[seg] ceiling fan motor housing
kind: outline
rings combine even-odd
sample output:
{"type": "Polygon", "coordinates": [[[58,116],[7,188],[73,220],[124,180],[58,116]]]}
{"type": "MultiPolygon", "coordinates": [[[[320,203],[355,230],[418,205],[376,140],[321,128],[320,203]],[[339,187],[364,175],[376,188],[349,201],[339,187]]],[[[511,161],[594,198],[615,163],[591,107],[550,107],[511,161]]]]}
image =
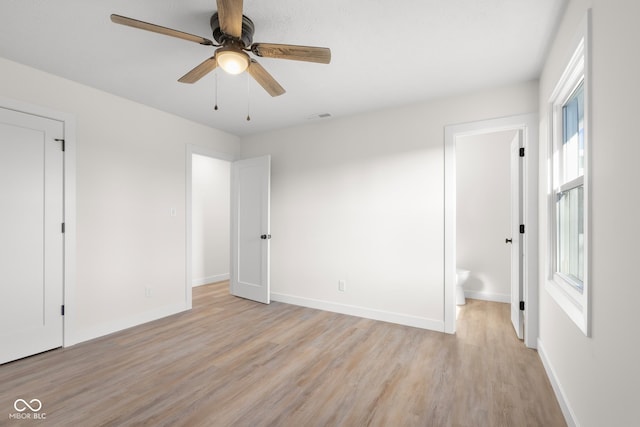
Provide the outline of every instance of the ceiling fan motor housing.
{"type": "MultiPolygon", "coordinates": [[[[211,16],[210,25],[213,32],[213,36],[217,43],[224,45],[225,41],[236,40],[235,38],[224,33],[220,28],[218,13],[216,12],[211,16]]],[[[249,18],[244,15],[242,17],[242,33],[240,40],[243,44],[245,48],[250,46],[253,42],[253,37],[255,29],[254,24],[249,18]]]]}

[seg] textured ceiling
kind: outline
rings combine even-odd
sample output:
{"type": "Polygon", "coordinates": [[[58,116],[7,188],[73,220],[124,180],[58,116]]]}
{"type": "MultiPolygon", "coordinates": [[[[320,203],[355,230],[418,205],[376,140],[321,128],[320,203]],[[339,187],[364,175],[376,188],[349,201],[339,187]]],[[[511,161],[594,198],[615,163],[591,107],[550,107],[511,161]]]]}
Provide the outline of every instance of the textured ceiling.
{"type": "Polygon", "coordinates": [[[244,12],[256,25],[254,41],[331,47],[333,61],[328,65],[263,58],[258,60],[288,92],[274,99],[244,73],[234,77],[217,70],[191,86],[176,80],[213,53],[214,48],[111,23],[109,16],[114,13],[173,28],[212,39],[209,18],[216,9],[215,0],[56,0],[0,0],[0,56],[238,135],[245,135],[304,123],[323,113],[338,117],[497,86],[537,79],[546,49],[566,0],[349,0],[302,1],[298,0],[244,1],[244,12]],[[213,111],[217,75],[219,111],[213,111]],[[252,121],[245,121],[249,107],[252,121]]]}

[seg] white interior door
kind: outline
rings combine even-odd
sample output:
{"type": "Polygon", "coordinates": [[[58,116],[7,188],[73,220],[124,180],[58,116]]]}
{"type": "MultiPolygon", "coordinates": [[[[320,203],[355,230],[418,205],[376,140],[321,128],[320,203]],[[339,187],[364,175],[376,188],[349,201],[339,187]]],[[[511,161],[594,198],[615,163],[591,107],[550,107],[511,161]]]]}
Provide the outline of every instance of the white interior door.
{"type": "Polygon", "coordinates": [[[270,248],[270,156],[255,158],[237,161],[232,164],[232,182],[231,213],[232,217],[231,258],[231,272],[230,291],[233,295],[268,304],[270,300],[269,254],[270,248]]]}
{"type": "Polygon", "coordinates": [[[63,124],[58,121],[0,108],[0,264],[0,300],[2,304],[0,315],[0,364],[62,346],[63,324],[61,309],[63,301],[63,160],[62,143],[54,140],[63,138],[63,124]]]}
{"type": "Polygon", "coordinates": [[[518,131],[511,144],[511,160],[510,164],[511,172],[511,237],[512,241],[511,246],[511,319],[517,335],[519,339],[523,339],[523,330],[524,320],[523,311],[520,310],[520,302],[524,300],[523,295],[523,236],[520,232],[520,226],[523,222],[523,157],[520,157],[520,149],[523,145],[522,140],[522,131],[518,131]]]}

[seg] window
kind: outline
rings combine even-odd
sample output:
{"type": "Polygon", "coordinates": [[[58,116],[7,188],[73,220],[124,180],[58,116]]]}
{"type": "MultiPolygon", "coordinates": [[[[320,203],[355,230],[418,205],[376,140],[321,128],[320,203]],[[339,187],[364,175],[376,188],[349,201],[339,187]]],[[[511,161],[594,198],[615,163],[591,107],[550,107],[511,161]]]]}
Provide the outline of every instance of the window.
{"type": "Polygon", "coordinates": [[[556,203],[556,246],[557,250],[556,271],[572,286],[582,293],[584,289],[584,144],[584,85],[583,80],[570,98],[562,107],[562,132],[561,147],[557,147],[557,159],[559,172],[554,187],[556,203]]]}
{"type": "Polygon", "coordinates": [[[550,182],[548,207],[549,217],[549,250],[547,259],[548,277],[546,288],[549,293],[585,334],[589,334],[588,230],[589,174],[589,102],[587,55],[588,16],[576,48],[550,99],[551,120],[551,130],[549,150],[550,182]]]}

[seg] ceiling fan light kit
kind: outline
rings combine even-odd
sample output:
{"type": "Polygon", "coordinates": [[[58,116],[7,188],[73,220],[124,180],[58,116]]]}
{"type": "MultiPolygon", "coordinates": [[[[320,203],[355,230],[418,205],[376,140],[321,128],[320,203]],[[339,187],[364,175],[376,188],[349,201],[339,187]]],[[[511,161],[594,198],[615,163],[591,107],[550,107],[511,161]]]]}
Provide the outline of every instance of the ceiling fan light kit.
{"type": "Polygon", "coordinates": [[[243,72],[248,68],[250,61],[249,56],[245,53],[232,47],[222,47],[216,51],[215,59],[216,59],[218,65],[226,72],[233,75],[241,74],[243,72]]]}
{"type": "Polygon", "coordinates": [[[245,71],[254,79],[273,97],[285,94],[284,88],[254,59],[248,53],[261,57],[330,64],[331,58],[330,48],[281,44],[263,43],[253,43],[253,37],[255,29],[254,23],[247,17],[243,15],[243,0],[217,0],[217,11],[209,18],[214,40],[218,43],[199,36],[115,14],[110,15],[112,22],[185,40],[217,48],[213,56],[205,60],[180,78],[178,82],[191,84],[196,82],[219,66],[226,72],[230,74],[240,74],[245,71]]]}

